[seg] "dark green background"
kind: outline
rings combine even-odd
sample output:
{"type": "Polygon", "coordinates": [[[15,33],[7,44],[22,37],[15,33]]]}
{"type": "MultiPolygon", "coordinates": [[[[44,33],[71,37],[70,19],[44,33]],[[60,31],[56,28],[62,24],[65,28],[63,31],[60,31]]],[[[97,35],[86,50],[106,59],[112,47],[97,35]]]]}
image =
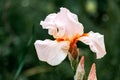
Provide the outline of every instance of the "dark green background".
{"type": "Polygon", "coordinates": [[[60,7],[66,7],[72,12],[78,15],[79,20],[84,26],[84,31],[87,32],[92,31],[97,32],[101,32],[99,33],[104,34],[107,53],[102,59],[95,59],[95,54],[91,52],[88,46],[80,42],[78,42],[78,46],[81,50],[80,54],[85,56],[85,67],[86,71],[85,80],[87,79],[88,73],[92,64],[92,63],[96,62],[97,72],[97,76],[98,80],[120,80],[120,64],[119,60],[120,56],[120,46],[119,48],[120,42],[120,0],[0,0],[0,80],[73,80],[74,73],[70,66],[70,64],[68,58],[63,61],[60,65],[53,67],[44,62],[39,61],[34,46],[35,39],[36,40],[53,39],[53,37],[49,35],[48,34],[47,30],[43,30],[41,26],[39,25],[40,21],[45,19],[45,18],[48,14],[58,12],[60,7]],[[92,10],[88,10],[93,6],[92,10]]]}

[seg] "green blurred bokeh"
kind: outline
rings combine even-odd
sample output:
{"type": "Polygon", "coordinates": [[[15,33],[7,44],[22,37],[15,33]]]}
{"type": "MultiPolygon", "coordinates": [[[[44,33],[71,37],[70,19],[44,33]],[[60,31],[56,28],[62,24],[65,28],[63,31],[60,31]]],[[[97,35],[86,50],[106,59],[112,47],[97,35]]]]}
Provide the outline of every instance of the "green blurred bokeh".
{"type": "Polygon", "coordinates": [[[84,26],[84,31],[87,32],[92,31],[97,32],[101,32],[99,33],[104,34],[107,53],[108,54],[101,59],[95,59],[95,54],[91,52],[88,46],[80,42],[78,42],[78,46],[81,50],[81,54],[85,56],[85,58],[86,80],[87,78],[88,73],[93,62],[95,62],[97,67],[97,76],[98,80],[120,80],[120,64],[119,60],[120,54],[120,46],[119,48],[120,42],[120,32],[119,34],[120,28],[120,0],[0,0],[0,80],[53,80],[73,80],[74,74],[74,73],[70,65],[68,58],[63,61],[60,65],[56,66],[51,66],[44,62],[39,61],[34,46],[35,39],[36,40],[53,39],[53,37],[49,35],[48,34],[47,30],[43,30],[41,26],[39,25],[40,21],[45,19],[45,18],[48,14],[58,12],[60,7],[66,7],[72,12],[78,15],[79,20],[84,26]]]}

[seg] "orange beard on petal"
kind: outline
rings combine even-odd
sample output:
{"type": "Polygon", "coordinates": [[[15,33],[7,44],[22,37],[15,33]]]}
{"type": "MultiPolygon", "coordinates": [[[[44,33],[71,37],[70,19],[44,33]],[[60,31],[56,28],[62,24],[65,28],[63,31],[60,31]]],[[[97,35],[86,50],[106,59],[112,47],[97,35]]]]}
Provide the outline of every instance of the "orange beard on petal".
{"type": "Polygon", "coordinates": [[[81,35],[81,37],[84,36],[88,36],[88,33],[83,33],[85,34],[81,35]]]}
{"type": "Polygon", "coordinates": [[[71,55],[74,59],[77,59],[78,55],[78,51],[77,46],[76,44],[78,40],[80,37],[79,33],[78,35],[77,33],[75,36],[70,39],[66,38],[59,38],[55,39],[59,42],[64,41],[69,41],[70,42],[70,46],[69,51],[71,55]]]}
{"type": "Polygon", "coordinates": [[[62,38],[57,38],[56,40],[59,42],[64,41],[64,39],[62,38]]]}

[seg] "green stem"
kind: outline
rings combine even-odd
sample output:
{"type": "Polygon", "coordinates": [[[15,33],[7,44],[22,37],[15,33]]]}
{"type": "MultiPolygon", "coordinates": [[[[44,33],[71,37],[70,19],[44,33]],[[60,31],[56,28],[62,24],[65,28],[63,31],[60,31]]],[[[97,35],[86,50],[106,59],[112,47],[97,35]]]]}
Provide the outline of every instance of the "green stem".
{"type": "Polygon", "coordinates": [[[34,32],[34,25],[32,28],[32,35],[29,40],[26,46],[25,45],[25,49],[22,56],[21,61],[21,62],[18,67],[13,78],[13,80],[17,80],[18,77],[22,70],[23,66],[24,66],[26,57],[30,46],[33,40],[34,32]]]}

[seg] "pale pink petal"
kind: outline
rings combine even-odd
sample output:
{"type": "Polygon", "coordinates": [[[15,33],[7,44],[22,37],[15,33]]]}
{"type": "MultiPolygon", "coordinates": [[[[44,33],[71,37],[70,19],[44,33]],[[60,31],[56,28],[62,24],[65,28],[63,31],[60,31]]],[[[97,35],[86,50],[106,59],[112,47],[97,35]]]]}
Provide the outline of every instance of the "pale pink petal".
{"type": "Polygon", "coordinates": [[[77,70],[76,68],[76,73],[74,77],[74,80],[83,80],[83,78],[85,73],[84,66],[84,56],[82,56],[79,64],[78,65],[77,70]]]}
{"type": "Polygon", "coordinates": [[[49,64],[55,66],[53,65],[57,65],[61,63],[66,57],[68,52],[69,46],[69,42],[65,41],[59,42],[50,40],[46,40],[42,41],[40,40],[38,40],[34,43],[35,47],[38,57],[41,61],[45,61],[49,64]]]}
{"type": "Polygon", "coordinates": [[[95,32],[90,31],[87,36],[80,37],[80,39],[79,40],[88,45],[89,45],[91,50],[96,53],[97,59],[102,58],[106,53],[104,42],[104,36],[98,33],[93,33],[95,32]]]}
{"type": "Polygon", "coordinates": [[[53,14],[49,14],[46,18],[45,20],[40,22],[40,25],[42,25],[43,29],[48,29],[48,33],[51,35],[56,35],[57,33],[57,28],[55,24],[55,21],[56,13],[51,13],[53,14]]]}
{"type": "Polygon", "coordinates": [[[88,76],[88,80],[97,80],[96,73],[96,67],[95,63],[93,63],[90,71],[88,76]]]}
{"type": "Polygon", "coordinates": [[[43,22],[42,20],[40,24],[44,27],[42,28],[45,28],[49,30],[49,34],[54,36],[56,38],[70,39],[77,35],[82,35],[83,33],[83,25],[80,23],[79,23],[77,15],[74,14],[69,11],[68,9],[64,8],[60,8],[60,13],[59,11],[56,15],[55,13],[53,14],[49,14],[43,22]]]}

